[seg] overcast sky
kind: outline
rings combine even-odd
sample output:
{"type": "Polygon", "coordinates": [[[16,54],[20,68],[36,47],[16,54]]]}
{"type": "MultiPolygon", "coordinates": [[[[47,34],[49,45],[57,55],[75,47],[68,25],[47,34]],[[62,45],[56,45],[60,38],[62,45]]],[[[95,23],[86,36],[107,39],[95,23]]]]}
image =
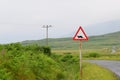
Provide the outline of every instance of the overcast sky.
{"type": "MultiPolygon", "coordinates": [[[[41,27],[44,25],[50,25],[54,26],[50,28],[49,31],[49,37],[53,37],[51,38],[58,37],[64,37],[68,35],[69,34],[71,34],[76,31],[76,30],[80,25],[84,27],[83,28],[87,29],[91,29],[89,25],[95,25],[93,24],[103,23],[109,21],[116,20],[120,20],[120,0],[0,0],[0,43],[5,43],[21,41],[26,40],[34,40],[41,39],[45,38],[45,29],[41,27]]],[[[97,33],[93,33],[91,34],[95,34],[97,33]]],[[[90,31],[88,30],[87,30],[88,32],[90,31]]]]}

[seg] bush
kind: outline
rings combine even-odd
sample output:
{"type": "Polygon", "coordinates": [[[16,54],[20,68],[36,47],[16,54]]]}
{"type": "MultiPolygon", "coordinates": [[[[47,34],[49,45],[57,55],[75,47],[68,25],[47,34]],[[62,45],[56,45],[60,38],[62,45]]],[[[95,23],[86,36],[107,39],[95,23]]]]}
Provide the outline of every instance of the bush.
{"type": "MultiPolygon", "coordinates": [[[[63,68],[61,68],[59,63],[58,63],[50,57],[48,57],[51,55],[51,48],[46,46],[47,47],[44,47],[36,45],[22,46],[21,44],[17,43],[12,43],[10,44],[0,45],[0,80],[63,80],[64,76],[63,68]],[[48,56],[46,55],[50,55],[48,56]]],[[[54,57],[56,57],[55,55],[54,57]]]]}
{"type": "Polygon", "coordinates": [[[49,57],[48,56],[41,53],[42,54],[34,54],[34,52],[26,51],[27,52],[22,52],[20,56],[10,57],[8,56],[13,54],[9,53],[8,53],[4,56],[0,56],[0,80],[62,80],[64,77],[64,75],[62,71],[63,71],[61,67],[60,68],[59,64],[49,57]],[[34,55],[29,54],[31,53],[34,55]]]}
{"type": "Polygon", "coordinates": [[[100,54],[96,53],[92,52],[94,53],[90,53],[88,57],[94,57],[92,58],[100,57],[100,54]]]}
{"type": "Polygon", "coordinates": [[[47,46],[42,47],[43,49],[43,53],[49,56],[51,55],[51,48],[47,46]]]}
{"type": "Polygon", "coordinates": [[[74,56],[70,54],[63,54],[65,55],[61,56],[60,61],[68,63],[75,63],[79,61],[79,57],[78,56],[74,56]]]}
{"type": "Polygon", "coordinates": [[[62,62],[66,62],[72,59],[73,56],[69,54],[65,54],[61,59],[62,62]]]}

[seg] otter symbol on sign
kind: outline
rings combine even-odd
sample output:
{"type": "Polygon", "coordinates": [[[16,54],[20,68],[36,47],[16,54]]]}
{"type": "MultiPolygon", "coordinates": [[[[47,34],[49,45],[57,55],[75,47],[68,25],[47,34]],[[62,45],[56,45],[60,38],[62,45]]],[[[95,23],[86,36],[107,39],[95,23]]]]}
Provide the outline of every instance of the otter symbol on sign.
{"type": "Polygon", "coordinates": [[[76,36],[79,38],[84,38],[81,36],[76,36]]]}

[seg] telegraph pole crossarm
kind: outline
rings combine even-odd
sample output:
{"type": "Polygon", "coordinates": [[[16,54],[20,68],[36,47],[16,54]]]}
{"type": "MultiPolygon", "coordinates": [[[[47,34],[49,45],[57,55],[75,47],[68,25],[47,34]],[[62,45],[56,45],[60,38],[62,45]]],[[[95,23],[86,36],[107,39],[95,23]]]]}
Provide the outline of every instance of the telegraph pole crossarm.
{"type": "Polygon", "coordinates": [[[42,29],[43,28],[46,28],[46,44],[48,47],[48,28],[52,27],[52,25],[43,25],[42,29]]]}

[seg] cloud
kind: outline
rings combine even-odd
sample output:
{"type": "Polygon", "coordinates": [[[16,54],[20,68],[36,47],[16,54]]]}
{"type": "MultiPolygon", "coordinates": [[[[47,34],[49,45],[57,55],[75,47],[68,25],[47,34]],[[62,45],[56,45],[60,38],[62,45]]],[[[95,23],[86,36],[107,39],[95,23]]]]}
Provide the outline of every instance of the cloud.
{"type": "MultiPolygon", "coordinates": [[[[120,0],[1,0],[0,3],[0,14],[1,12],[0,19],[0,36],[5,37],[5,35],[8,39],[8,36],[15,35],[10,39],[10,37],[9,36],[9,40],[13,40],[16,41],[20,40],[33,39],[39,39],[39,35],[41,39],[42,38],[45,38],[45,29],[41,29],[42,25],[53,25],[53,28],[49,29],[49,33],[50,37],[59,37],[68,34],[72,32],[81,25],[84,27],[89,27],[89,25],[91,25],[108,21],[113,20],[120,19],[120,4],[119,6],[120,0]],[[20,36],[19,38],[17,37],[20,36]]],[[[3,41],[6,39],[2,39],[3,41]]]]}

